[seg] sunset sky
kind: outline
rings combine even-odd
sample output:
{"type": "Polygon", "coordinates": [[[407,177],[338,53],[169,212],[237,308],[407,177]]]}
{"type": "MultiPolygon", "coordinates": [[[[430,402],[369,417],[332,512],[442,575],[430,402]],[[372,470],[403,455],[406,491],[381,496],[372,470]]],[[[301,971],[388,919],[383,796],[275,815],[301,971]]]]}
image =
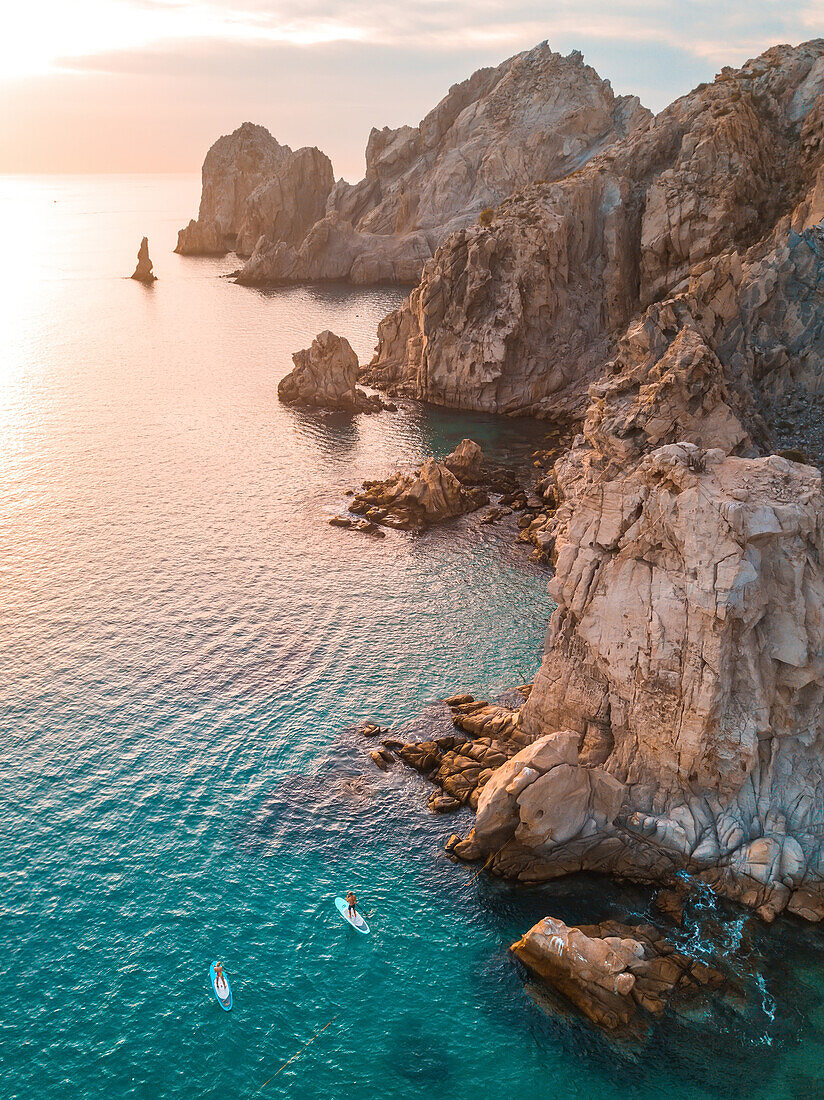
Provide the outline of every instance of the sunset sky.
{"type": "Polygon", "coordinates": [[[364,145],[371,126],[416,123],[457,80],[545,39],[561,53],[576,48],[620,92],[635,92],[654,111],[728,64],[738,65],[776,42],[795,43],[824,34],[824,0],[461,0],[26,0],[5,13],[0,48],[0,172],[197,171],[212,140],[248,119],[266,125],[279,140],[295,147],[316,144],[331,156],[337,174],[353,180],[362,176],[364,145]]]}

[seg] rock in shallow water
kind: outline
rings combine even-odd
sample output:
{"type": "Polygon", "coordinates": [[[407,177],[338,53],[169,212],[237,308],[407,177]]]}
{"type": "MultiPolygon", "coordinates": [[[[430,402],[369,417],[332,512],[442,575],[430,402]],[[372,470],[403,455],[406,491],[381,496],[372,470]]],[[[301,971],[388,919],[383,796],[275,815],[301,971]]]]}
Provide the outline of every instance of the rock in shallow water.
{"type": "Polygon", "coordinates": [[[379,397],[368,395],[356,385],[359,370],[357,356],[347,340],[326,329],[316,336],[309,348],[293,354],[294,369],[278,384],[278,397],[284,403],[319,408],[341,410],[349,412],[378,412],[384,407],[379,397]]]}
{"type": "Polygon", "coordinates": [[[364,481],[363,490],[355,496],[349,510],[378,524],[403,530],[420,531],[427,527],[475,510],[489,502],[486,491],[475,483],[482,475],[483,456],[480,446],[465,438],[453,452],[440,462],[432,458],[426,459],[419,470],[412,473],[398,472],[384,481],[364,481]]]}
{"type": "Polygon", "coordinates": [[[630,926],[611,921],[571,928],[554,917],[545,917],[510,948],[514,955],[544,983],[567,999],[593,1023],[611,1032],[645,1028],[652,1018],[660,1016],[669,1005],[675,1007],[695,999],[707,991],[721,989],[726,979],[721,972],[677,950],[659,931],[649,924],[630,926]]]}

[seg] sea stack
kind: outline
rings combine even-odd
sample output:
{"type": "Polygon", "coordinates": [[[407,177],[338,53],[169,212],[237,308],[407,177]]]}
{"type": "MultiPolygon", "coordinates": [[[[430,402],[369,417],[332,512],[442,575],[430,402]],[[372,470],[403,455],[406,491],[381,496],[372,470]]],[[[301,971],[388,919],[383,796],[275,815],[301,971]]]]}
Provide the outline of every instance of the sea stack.
{"type": "Polygon", "coordinates": [[[144,235],[137,256],[137,265],[131,278],[142,282],[148,285],[152,284],[157,278],[153,273],[153,263],[150,259],[148,245],[148,239],[144,235]]]}
{"type": "Polygon", "coordinates": [[[347,340],[326,329],[316,336],[310,348],[298,351],[292,356],[295,367],[278,385],[278,398],[286,404],[351,412],[379,412],[385,406],[377,395],[368,395],[356,385],[359,369],[357,356],[347,340]]]}

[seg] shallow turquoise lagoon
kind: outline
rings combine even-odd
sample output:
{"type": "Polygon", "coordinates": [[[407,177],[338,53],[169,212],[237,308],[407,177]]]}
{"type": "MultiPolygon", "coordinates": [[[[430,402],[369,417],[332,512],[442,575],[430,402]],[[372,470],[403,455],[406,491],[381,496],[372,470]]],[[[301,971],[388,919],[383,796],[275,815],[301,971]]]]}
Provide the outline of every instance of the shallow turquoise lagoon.
{"type": "MultiPolygon", "coordinates": [[[[190,178],[39,179],[0,179],[15,263],[0,300],[6,344],[0,369],[0,727],[5,765],[0,844],[3,1095],[18,1097],[375,1097],[679,1098],[812,1096],[821,1085],[824,953],[816,937],[793,923],[769,934],[749,926],[731,948],[750,966],[740,1014],[709,1012],[686,1023],[665,1022],[643,1051],[615,1049],[575,1021],[544,1012],[506,948],[548,911],[573,921],[645,914],[649,894],[588,878],[523,892],[451,863],[442,852],[446,835],[470,821],[427,814],[425,784],[405,770],[377,773],[354,726],[365,718],[427,730],[445,721],[436,698],[461,689],[494,696],[535,672],[551,607],[546,577],[504,528],[480,527],[470,518],[416,539],[398,533],[377,541],[327,526],[347,487],[473,436],[499,461],[523,466],[542,437],[541,425],[404,408],[396,414],[329,420],[279,407],[274,391],[294,352],[326,326],[349,338],[362,358],[370,353],[378,320],[403,297],[395,290],[294,289],[261,294],[220,279],[235,263],[172,256],[174,233],[196,205],[198,181],[190,178]],[[332,902],[351,887],[357,891],[374,932],[361,938],[341,921],[332,902]],[[148,233],[159,282],[151,290],[126,280],[141,235],[148,233]],[[224,1014],[212,996],[207,966],[219,956],[232,982],[236,1007],[224,1014]]],[[[696,934],[715,944],[741,922],[726,910],[696,934]]]]}

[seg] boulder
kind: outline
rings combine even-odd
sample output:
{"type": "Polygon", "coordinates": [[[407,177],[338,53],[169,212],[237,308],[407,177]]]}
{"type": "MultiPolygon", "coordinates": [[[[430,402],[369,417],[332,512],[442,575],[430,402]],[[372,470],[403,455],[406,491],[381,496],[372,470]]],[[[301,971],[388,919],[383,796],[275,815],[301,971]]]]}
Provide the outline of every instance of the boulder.
{"type": "Polygon", "coordinates": [[[676,949],[659,931],[649,924],[630,926],[609,920],[596,925],[569,927],[561,920],[548,916],[531,928],[511,949],[520,962],[544,985],[570,1003],[591,1022],[609,1032],[618,1033],[646,1028],[670,1006],[676,1010],[727,983],[722,973],[676,949]]]}
{"type": "Polygon", "coordinates": [[[447,469],[462,483],[472,484],[480,480],[483,466],[483,453],[481,447],[474,441],[466,438],[442,461],[447,469]]]}
{"type": "Polygon", "coordinates": [[[489,502],[488,493],[474,481],[481,476],[483,455],[479,446],[471,440],[464,440],[444,461],[427,458],[418,470],[411,473],[397,472],[384,481],[366,481],[349,506],[353,513],[363,515],[377,523],[403,530],[422,531],[427,527],[478,509],[489,502]],[[454,469],[466,480],[466,484],[455,474],[454,469]]]}
{"type": "Polygon", "coordinates": [[[379,412],[383,405],[378,397],[368,395],[356,386],[358,371],[357,356],[346,339],[326,330],[315,337],[310,348],[296,352],[292,357],[295,366],[292,372],[281,380],[278,386],[278,397],[283,403],[355,412],[379,412]]]}
{"type": "Polygon", "coordinates": [[[488,780],[479,798],[474,833],[474,843],[488,854],[496,855],[509,843],[534,850],[548,865],[556,849],[566,858],[568,843],[578,838],[588,847],[588,842],[612,824],[626,795],[624,785],[602,770],[583,765],[579,758],[580,737],[573,729],[542,735],[517,753],[488,780]]]}

